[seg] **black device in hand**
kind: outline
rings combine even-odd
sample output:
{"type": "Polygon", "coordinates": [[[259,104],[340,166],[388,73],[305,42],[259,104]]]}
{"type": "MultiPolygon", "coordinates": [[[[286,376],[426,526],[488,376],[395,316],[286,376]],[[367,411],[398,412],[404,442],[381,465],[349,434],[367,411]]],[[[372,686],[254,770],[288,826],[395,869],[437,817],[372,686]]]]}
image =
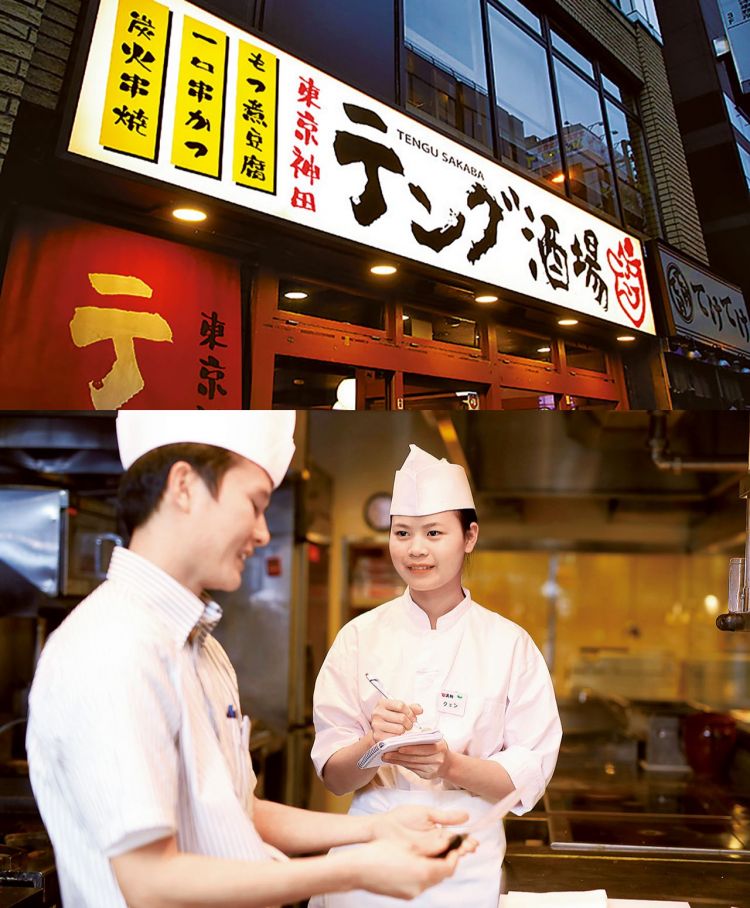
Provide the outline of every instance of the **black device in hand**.
{"type": "Polygon", "coordinates": [[[446,857],[452,850],[458,849],[466,838],[466,834],[454,834],[450,839],[446,847],[440,852],[433,857],[440,858],[446,857]]]}

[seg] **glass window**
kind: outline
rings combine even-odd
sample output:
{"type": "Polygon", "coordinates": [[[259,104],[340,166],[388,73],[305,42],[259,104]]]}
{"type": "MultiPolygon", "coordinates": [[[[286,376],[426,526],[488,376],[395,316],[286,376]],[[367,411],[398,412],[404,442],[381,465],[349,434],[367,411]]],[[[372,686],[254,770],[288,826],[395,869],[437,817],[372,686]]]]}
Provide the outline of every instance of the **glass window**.
{"type": "Polygon", "coordinates": [[[748,188],[750,190],[750,152],[738,143],[738,149],[742,168],[744,173],[748,188]]]}
{"type": "Polygon", "coordinates": [[[451,410],[479,410],[483,388],[470,382],[458,380],[405,373],[403,377],[403,403],[406,410],[436,409],[451,410]]]}
{"type": "Polygon", "coordinates": [[[553,47],[566,57],[572,63],[588,75],[593,77],[594,73],[593,63],[589,60],[556,32],[552,30],[551,34],[553,47]]]}
{"type": "Polygon", "coordinates": [[[606,357],[603,351],[580,344],[571,343],[566,341],[565,346],[567,366],[570,368],[576,368],[603,373],[607,373],[607,362],[606,357]]]}
{"type": "Polygon", "coordinates": [[[503,156],[514,161],[526,170],[546,179],[561,192],[564,188],[558,141],[546,52],[544,47],[498,11],[490,9],[490,26],[493,64],[496,90],[497,121],[503,156]]]}
{"type": "Polygon", "coordinates": [[[479,348],[479,331],[475,321],[457,317],[435,314],[409,307],[404,307],[403,313],[403,330],[405,335],[411,337],[437,341],[471,347],[479,348]]]}
{"type": "Polygon", "coordinates": [[[552,342],[550,338],[542,335],[502,326],[497,326],[497,345],[499,353],[547,363],[552,363],[552,342]]]}
{"type": "Polygon", "coordinates": [[[385,306],[382,301],[335,288],[310,284],[294,279],[284,279],[279,282],[278,308],[283,311],[382,330],[385,322],[385,306]]]}
{"type": "Polygon", "coordinates": [[[272,409],[332,409],[341,397],[351,397],[351,389],[353,385],[356,394],[355,369],[349,366],[318,362],[314,360],[282,356],[276,356],[275,361],[272,409]],[[348,385],[341,384],[348,379],[348,385]]]}
{"type": "Polygon", "coordinates": [[[606,105],[614,156],[614,164],[625,224],[631,228],[645,232],[647,228],[646,213],[646,201],[649,197],[648,168],[643,137],[639,125],[611,102],[607,101],[606,105]]]}
{"type": "Polygon", "coordinates": [[[530,12],[519,0],[500,0],[503,6],[513,13],[539,34],[541,34],[541,25],[539,17],[530,12]]]}
{"type": "Polygon", "coordinates": [[[602,74],[602,83],[605,90],[614,97],[620,101],[624,100],[621,88],[606,76],[602,74]]]}
{"type": "Polygon", "coordinates": [[[572,195],[611,215],[618,215],[613,188],[613,179],[606,138],[603,114],[598,91],[560,60],[554,60],[563,124],[563,133],[572,195]]]}
{"type": "Polygon", "coordinates": [[[407,51],[408,97],[407,103],[409,107],[458,130],[483,145],[489,146],[489,107],[482,26],[479,0],[405,0],[405,40],[407,51]]]}

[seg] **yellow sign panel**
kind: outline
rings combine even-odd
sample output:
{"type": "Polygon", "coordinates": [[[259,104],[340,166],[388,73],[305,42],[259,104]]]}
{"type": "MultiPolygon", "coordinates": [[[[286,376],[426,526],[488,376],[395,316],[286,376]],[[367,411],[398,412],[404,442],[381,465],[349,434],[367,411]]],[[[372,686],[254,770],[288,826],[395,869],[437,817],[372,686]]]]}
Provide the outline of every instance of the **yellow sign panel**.
{"type": "Polygon", "coordinates": [[[174,124],[172,163],[182,169],[217,178],[221,177],[227,55],[228,39],[226,34],[198,20],[186,16],[184,20],[174,124]]]}
{"type": "Polygon", "coordinates": [[[153,0],[120,0],[117,12],[99,141],[104,148],[152,161],[156,161],[165,76],[171,12],[166,6],[153,0]]]}
{"type": "Polygon", "coordinates": [[[275,195],[276,171],[278,64],[278,57],[247,42],[240,40],[239,45],[233,159],[233,179],[238,184],[275,195]]]}

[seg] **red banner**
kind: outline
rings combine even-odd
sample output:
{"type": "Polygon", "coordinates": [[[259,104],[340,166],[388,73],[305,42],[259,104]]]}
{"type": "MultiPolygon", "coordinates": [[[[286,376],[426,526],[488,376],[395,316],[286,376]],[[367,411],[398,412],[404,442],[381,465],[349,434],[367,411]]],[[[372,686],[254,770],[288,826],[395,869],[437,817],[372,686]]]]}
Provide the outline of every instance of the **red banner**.
{"type": "Polygon", "coordinates": [[[26,210],[16,223],[0,297],[0,409],[117,409],[124,406],[142,409],[236,409],[241,407],[241,297],[239,267],[234,261],[184,245],[52,213],[26,210]]]}

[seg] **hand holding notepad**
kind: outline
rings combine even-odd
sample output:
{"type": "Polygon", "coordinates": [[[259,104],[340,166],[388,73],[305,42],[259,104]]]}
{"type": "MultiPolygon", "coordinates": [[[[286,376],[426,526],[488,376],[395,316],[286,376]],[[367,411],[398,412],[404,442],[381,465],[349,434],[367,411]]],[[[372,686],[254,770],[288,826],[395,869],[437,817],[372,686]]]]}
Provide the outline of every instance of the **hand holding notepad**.
{"type": "Polygon", "coordinates": [[[357,763],[358,768],[363,769],[375,768],[382,765],[382,755],[399,749],[400,747],[433,744],[443,740],[443,734],[440,730],[427,731],[415,729],[401,735],[395,736],[379,741],[367,750],[357,763]]]}

